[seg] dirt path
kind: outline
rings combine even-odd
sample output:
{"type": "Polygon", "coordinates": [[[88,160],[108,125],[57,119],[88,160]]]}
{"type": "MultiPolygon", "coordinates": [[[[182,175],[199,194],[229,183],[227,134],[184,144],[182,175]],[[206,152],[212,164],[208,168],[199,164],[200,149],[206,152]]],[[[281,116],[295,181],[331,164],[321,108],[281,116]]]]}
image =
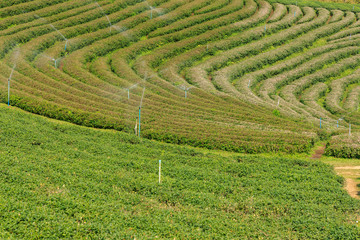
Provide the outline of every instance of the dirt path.
{"type": "MultiPolygon", "coordinates": [[[[335,170],[337,174],[345,178],[345,189],[349,194],[352,198],[360,199],[360,189],[358,186],[360,183],[360,166],[348,166],[346,162],[341,162],[343,163],[339,166],[334,167],[335,170]]],[[[318,160],[321,158],[325,151],[326,146],[324,143],[324,145],[316,149],[314,154],[309,159],[318,160]]],[[[328,163],[332,164],[331,162],[328,163]]]]}
{"type": "Polygon", "coordinates": [[[338,166],[334,168],[338,175],[340,175],[344,177],[346,181],[345,188],[351,197],[355,198],[360,199],[360,190],[358,186],[360,184],[360,180],[358,180],[360,177],[360,166],[338,166]]]}
{"type": "Polygon", "coordinates": [[[324,153],[325,151],[325,143],[324,145],[315,150],[315,152],[311,157],[311,159],[320,159],[324,153]]]}
{"type": "Polygon", "coordinates": [[[358,190],[357,184],[354,180],[350,178],[346,178],[346,181],[345,188],[351,197],[355,198],[360,199],[359,194],[360,192],[358,190]]]}

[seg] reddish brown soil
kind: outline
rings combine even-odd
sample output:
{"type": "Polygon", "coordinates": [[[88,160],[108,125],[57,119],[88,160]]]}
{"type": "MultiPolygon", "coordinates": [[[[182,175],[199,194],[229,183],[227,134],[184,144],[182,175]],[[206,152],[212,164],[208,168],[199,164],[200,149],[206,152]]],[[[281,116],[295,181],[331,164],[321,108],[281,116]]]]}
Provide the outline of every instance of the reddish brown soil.
{"type": "Polygon", "coordinates": [[[320,159],[324,153],[325,151],[325,145],[324,145],[320,147],[319,147],[311,157],[311,159],[320,159]]]}

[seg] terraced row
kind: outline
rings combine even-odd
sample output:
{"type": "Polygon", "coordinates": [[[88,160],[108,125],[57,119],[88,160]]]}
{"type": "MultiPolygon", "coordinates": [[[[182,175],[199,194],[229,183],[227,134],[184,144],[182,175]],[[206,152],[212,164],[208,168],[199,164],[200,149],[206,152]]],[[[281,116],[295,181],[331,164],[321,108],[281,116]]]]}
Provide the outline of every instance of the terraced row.
{"type": "Polygon", "coordinates": [[[341,126],[351,121],[356,131],[356,111],[351,115],[347,114],[349,110],[357,109],[360,89],[357,85],[357,69],[359,65],[357,32],[358,24],[357,15],[349,11],[318,9],[251,0],[235,1],[190,0],[176,1],[156,0],[150,2],[137,0],[93,1],[54,1],[50,4],[38,0],[33,2],[15,1],[13,6],[3,6],[0,13],[10,8],[15,10],[0,20],[1,84],[0,88],[2,101],[7,102],[8,94],[8,79],[11,74],[10,104],[35,113],[92,127],[111,128],[137,134],[152,139],[181,144],[242,152],[267,152],[271,151],[306,152],[312,147],[318,136],[316,123],[321,116],[327,128],[336,128],[330,123],[342,116],[341,126]],[[141,105],[141,125],[137,120],[141,105]]]}

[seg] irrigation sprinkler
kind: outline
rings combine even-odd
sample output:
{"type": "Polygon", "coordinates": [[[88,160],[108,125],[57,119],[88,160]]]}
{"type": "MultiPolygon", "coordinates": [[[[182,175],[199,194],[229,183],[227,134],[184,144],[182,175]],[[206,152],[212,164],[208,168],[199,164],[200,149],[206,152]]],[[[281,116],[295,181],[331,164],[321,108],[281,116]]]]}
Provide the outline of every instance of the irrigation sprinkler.
{"type": "Polygon", "coordinates": [[[57,68],[57,59],[52,59],[54,62],[55,68],[57,68]]]}
{"type": "Polygon", "coordinates": [[[153,13],[153,8],[154,7],[150,6],[151,11],[150,15],[150,19],[152,19],[153,13]]]}
{"type": "Polygon", "coordinates": [[[341,118],[340,117],[337,121],[337,128],[339,128],[339,121],[344,120],[341,118]]]}
{"type": "Polygon", "coordinates": [[[296,11],[294,11],[294,18],[296,14],[296,11]]]}
{"type": "Polygon", "coordinates": [[[115,24],[113,24],[110,26],[120,33],[124,32],[128,30],[126,27],[122,26],[120,27],[115,24]]]}
{"type": "Polygon", "coordinates": [[[12,78],[13,73],[16,67],[16,64],[14,64],[14,65],[11,72],[9,77],[8,80],[8,106],[10,106],[10,82],[12,78]]]}
{"type": "Polygon", "coordinates": [[[161,160],[159,160],[159,185],[161,182],[161,160]]]}
{"type": "Polygon", "coordinates": [[[8,106],[10,106],[10,79],[8,79],[8,106]]]}
{"type": "Polygon", "coordinates": [[[104,15],[107,19],[109,23],[109,26],[110,32],[111,34],[111,30],[112,24],[109,18],[102,7],[101,7],[99,3],[95,1],[95,3],[100,9],[104,15]]]}
{"type": "Polygon", "coordinates": [[[61,58],[63,57],[60,57],[56,59],[53,57],[51,57],[45,54],[42,54],[42,56],[43,56],[54,62],[55,69],[56,67],[57,69],[59,60],[63,59],[61,58]]]}
{"type": "Polygon", "coordinates": [[[183,85],[182,85],[177,88],[179,88],[185,92],[185,98],[187,98],[187,92],[192,88],[194,87],[190,86],[192,87],[187,87],[183,85]]]}
{"type": "Polygon", "coordinates": [[[58,60],[62,59],[62,57],[59,58],[55,59],[53,57],[52,61],[54,61],[54,65],[56,69],[58,66],[57,62],[58,64],[58,60]]]}
{"type": "Polygon", "coordinates": [[[130,90],[138,85],[140,83],[136,83],[138,84],[135,84],[131,86],[128,88],[124,88],[124,90],[126,90],[128,94],[128,99],[130,99],[130,90]]]}
{"type": "Polygon", "coordinates": [[[160,12],[161,12],[161,9],[155,7],[150,5],[146,0],[145,2],[148,6],[150,10],[150,19],[154,18],[153,17],[153,11],[160,12]]]}
{"type": "Polygon", "coordinates": [[[48,24],[62,37],[65,41],[65,48],[64,48],[66,52],[67,46],[68,39],[56,28],[55,27],[53,24],[48,24]]]}
{"type": "Polygon", "coordinates": [[[141,110],[144,94],[145,90],[145,86],[143,89],[143,91],[140,103],[139,110],[139,133],[138,131],[139,138],[141,137],[140,132],[141,134],[141,110]]]}
{"type": "Polygon", "coordinates": [[[322,118],[320,116],[320,128],[321,130],[322,122],[322,118]]]}
{"type": "Polygon", "coordinates": [[[67,48],[68,39],[57,29],[54,25],[50,23],[45,19],[36,14],[34,15],[37,19],[38,18],[48,23],[49,23],[50,26],[62,37],[65,41],[65,52],[67,48]]]}
{"type": "Polygon", "coordinates": [[[264,31],[266,34],[266,24],[265,22],[264,31]]]}

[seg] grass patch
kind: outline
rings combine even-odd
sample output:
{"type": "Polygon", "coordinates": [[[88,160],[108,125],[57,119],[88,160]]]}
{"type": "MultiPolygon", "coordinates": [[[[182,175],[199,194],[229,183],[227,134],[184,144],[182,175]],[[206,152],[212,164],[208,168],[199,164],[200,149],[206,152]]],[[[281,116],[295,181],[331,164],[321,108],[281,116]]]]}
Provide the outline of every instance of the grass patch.
{"type": "Polygon", "coordinates": [[[15,109],[0,105],[0,162],[2,167],[0,171],[0,238],[139,238],[240,238],[282,238],[318,239],[339,238],[352,238],[360,233],[355,221],[359,213],[360,202],[349,197],[342,189],[343,179],[335,175],[330,166],[317,162],[277,156],[255,156],[216,152],[154,142],[111,130],[96,130],[44,118],[15,109]],[[158,184],[158,159],[162,160],[162,183],[158,184]]]}

